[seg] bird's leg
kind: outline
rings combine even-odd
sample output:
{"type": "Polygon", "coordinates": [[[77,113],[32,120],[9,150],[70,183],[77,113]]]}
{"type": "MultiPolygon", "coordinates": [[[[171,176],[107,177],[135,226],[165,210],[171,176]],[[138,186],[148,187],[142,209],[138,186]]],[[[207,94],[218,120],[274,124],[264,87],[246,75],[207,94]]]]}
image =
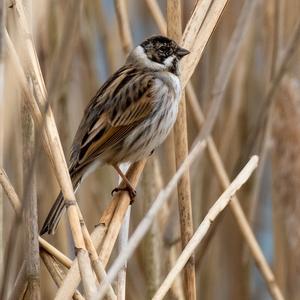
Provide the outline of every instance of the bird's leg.
{"type": "Polygon", "coordinates": [[[111,194],[113,195],[114,192],[125,191],[127,191],[129,194],[131,198],[131,203],[132,203],[136,195],[136,191],[127,178],[118,166],[119,165],[113,165],[114,168],[124,181],[126,183],[126,187],[124,188],[118,188],[118,187],[112,190],[111,194]]]}

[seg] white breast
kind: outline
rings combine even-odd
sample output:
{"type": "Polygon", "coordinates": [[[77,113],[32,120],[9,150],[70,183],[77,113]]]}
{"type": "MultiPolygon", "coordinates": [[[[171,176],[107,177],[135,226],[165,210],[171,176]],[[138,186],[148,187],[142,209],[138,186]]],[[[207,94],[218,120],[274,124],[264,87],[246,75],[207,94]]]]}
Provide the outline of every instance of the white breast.
{"type": "Polygon", "coordinates": [[[157,148],[166,138],[173,126],[176,120],[181,93],[181,87],[179,78],[174,74],[167,72],[159,72],[155,81],[153,94],[155,95],[153,101],[155,105],[155,114],[148,118],[135,128],[131,133],[124,141],[123,147],[128,148],[127,155],[119,159],[119,161],[129,161],[133,162],[148,156],[152,150],[157,148]]]}
{"type": "Polygon", "coordinates": [[[178,106],[180,100],[181,92],[181,85],[178,77],[168,72],[163,72],[157,77],[159,77],[157,85],[157,98],[158,106],[161,108],[154,119],[151,121],[145,123],[145,128],[153,128],[153,132],[149,134],[150,141],[144,149],[142,156],[144,157],[148,154],[154,149],[158,147],[166,138],[173,126],[177,118],[178,106]],[[162,118],[163,116],[163,121],[158,121],[162,118]],[[159,124],[158,126],[155,124],[159,124]]]}
{"type": "Polygon", "coordinates": [[[170,90],[174,92],[174,98],[175,102],[179,102],[181,94],[181,84],[179,79],[178,76],[175,75],[169,72],[162,72],[158,77],[166,84],[167,84],[170,90]]]}

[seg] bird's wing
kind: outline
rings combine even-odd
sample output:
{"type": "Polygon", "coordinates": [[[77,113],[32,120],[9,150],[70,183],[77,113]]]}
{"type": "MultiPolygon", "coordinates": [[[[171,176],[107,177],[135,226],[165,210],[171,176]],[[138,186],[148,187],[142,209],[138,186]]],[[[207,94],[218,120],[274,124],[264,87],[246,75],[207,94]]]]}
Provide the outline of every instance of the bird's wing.
{"type": "Polygon", "coordinates": [[[156,80],[152,73],[137,70],[133,67],[129,68],[127,67],[121,69],[106,82],[91,101],[86,110],[82,121],[74,140],[71,156],[71,169],[77,170],[91,163],[103,153],[107,148],[116,144],[128,136],[131,131],[146,118],[150,115],[154,108],[153,96],[152,94],[157,87],[156,80]]]}

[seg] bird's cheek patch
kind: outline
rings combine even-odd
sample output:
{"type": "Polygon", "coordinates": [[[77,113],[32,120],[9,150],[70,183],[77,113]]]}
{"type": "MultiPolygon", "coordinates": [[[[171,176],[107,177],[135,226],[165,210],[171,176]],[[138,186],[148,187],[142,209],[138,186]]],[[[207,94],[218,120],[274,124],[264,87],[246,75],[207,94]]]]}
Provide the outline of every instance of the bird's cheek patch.
{"type": "Polygon", "coordinates": [[[168,67],[171,67],[173,64],[175,57],[176,59],[175,55],[171,55],[173,56],[170,56],[164,60],[164,65],[168,67]]]}

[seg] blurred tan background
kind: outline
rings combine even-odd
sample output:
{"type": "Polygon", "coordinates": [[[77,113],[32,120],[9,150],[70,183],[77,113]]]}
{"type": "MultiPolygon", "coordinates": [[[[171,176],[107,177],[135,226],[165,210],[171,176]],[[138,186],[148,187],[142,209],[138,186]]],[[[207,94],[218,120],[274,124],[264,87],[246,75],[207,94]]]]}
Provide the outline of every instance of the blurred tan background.
{"type": "MultiPolygon", "coordinates": [[[[245,212],[267,259],[274,271],[280,287],[287,300],[300,299],[300,203],[299,199],[300,183],[300,56],[298,50],[285,71],[283,79],[279,82],[270,107],[265,105],[266,96],[284,53],[299,21],[300,5],[299,0],[258,0],[247,29],[243,34],[242,43],[213,131],[213,137],[230,178],[234,178],[253,152],[260,154],[260,166],[252,180],[238,194],[245,212]],[[253,133],[263,113],[270,116],[268,124],[262,123],[258,132],[253,133]],[[260,142],[260,133],[267,131],[260,142]],[[251,143],[251,137],[254,133],[255,141],[251,143]]],[[[125,60],[117,24],[114,1],[104,0],[84,1],[32,0],[32,27],[36,49],[66,157],[85,106],[101,85],[125,60]]],[[[231,211],[227,209],[219,224],[203,257],[196,256],[197,293],[200,300],[260,300],[271,299],[266,286],[253,261],[231,211]]],[[[169,270],[178,255],[180,248],[180,235],[176,192],[162,210],[151,230],[152,237],[148,236],[128,263],[127,299],[149,299],[169,270]],[[152,270],[148,270],[149,248],[154,256],[152,270]]],[[[3,98],[1,102],[2,165],[20,197],[23,192],[22,119],[22,94],[9,61],[5,65],[3,98]]],[[[210,107],[213,91],[214,83],[230,39],[245,1],[231,0],[227,4],[192,78],[198,101],[206,115],[210,107]]],[[[132,208],[130,231],[134,229],[145,213],[151,201],[168,181],[172,173],[170,146],[166,143],[150,158],[138,188],[138,196],[132,208]]],[[[110,199],[110,193],[117,183],[117,178],[112,168],[108,166],[96,170],[82,185],[77,195],[88,229],[92,230],[110,199]]],[[[200,160],[190,169],[194,228],[198,226],[208,210],[222,192],[219,182],[206,151],[200,160]]],[[[37,155],[36,176],[39,226],[41,226],[59,190],[58,185],[47,157],[42,148],[37,155]]],[[[134,46],[149,36],[159,32],[146,1],[128,0],[128,12],[134,46]]],[[[4,275],[11,289],[24,255],[22,225],[14,240],[9,259],[9,272],[4,275]]],[[[46,239],[70,257],[74,255],[67,221],[64,217],[55,236],[51,236],[46,239]]],[[[0,252],[3,256],[14,220],[14,211],[4,195],[0,206],[2,217],[0,226],[4,229],[0,252]]],[[[41,280],[42,299],[52,299],[57,288],[41,262],[42,275],[41,280]]],[[[188,137],[190,146],[199,130],[191,107],[187,98],[188,137]]],[[[186,0],[182,2],[183,14],[183,29],[191,13],[196,1],[186,0]]],[[[184,299],[181,279],[176,284],[168,294],[167,299],[184,299]]],[[[13,31],[13,16],[7,7],[7,27],[13,31]]],[[[166,18],[166,1],[159,1],[162,12],[166,18]]]]}

